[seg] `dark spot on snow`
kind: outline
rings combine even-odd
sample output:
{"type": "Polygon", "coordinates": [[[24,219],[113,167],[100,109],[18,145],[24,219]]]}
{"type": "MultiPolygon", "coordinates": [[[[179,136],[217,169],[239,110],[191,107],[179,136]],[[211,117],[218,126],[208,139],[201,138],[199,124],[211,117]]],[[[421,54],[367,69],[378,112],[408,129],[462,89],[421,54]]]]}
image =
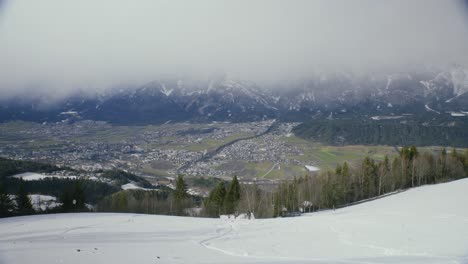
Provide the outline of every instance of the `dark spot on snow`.
{"type": "Polygon", "coordinates": [[[82,250],[78,249],[77,248],[77,252],[80,252],[82,250]]]}
{"type": "Polygon", "coordinates": [[[94,248],[94,250],[98,250],[98,248],[94,248]]]}

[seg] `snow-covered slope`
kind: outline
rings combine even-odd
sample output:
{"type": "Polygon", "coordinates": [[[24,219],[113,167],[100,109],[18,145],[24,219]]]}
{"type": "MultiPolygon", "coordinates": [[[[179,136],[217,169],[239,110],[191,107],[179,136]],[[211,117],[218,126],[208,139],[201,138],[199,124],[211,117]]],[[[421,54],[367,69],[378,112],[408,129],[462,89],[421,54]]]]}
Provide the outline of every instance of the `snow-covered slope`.
{"type": "Polygon", "coordinates": [[[244,220],[210,219],[124,214],[66,214],[19,217],[0,220],[0,263],[144,263],[468,263],[468,180],[461,180],[449,183],[422,187],[384,198],[339,210],[309,214],[302,217],[259,220],[244,220]]]}
{"type": "Polygon", "coordinates": [[[78,177],[76,176],[63,176],[51,175],[47,175],[31,172],[28,172],[24,173],[18,174],[11,176],[15,178],[20,178],[24,180],[25,181],[29,181],[40,180],[48,178],[60,178],[64,179],[66,178],[71,179],[75,179],[78,177]]]}

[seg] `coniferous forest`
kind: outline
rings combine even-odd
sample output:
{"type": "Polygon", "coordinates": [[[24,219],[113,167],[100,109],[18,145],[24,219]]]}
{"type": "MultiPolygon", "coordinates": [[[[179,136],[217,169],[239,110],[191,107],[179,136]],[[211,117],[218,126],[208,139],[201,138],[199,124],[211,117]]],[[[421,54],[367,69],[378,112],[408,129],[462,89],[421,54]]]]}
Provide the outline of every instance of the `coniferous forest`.
{"type": "Polygon", "coordinates": [[[365,120],[357,118],[349,119],[315,120],[301,124],[294,129],[294,133],[301,138],[309,139],[333,145],[361,145],[402,145],[433,146],[438,145],[443,146],[464,147],[468,147],[468,122],[460,120],[437,120],[429,122],[425,119],[417,120],[405,120],[403,123],[400,119],[392,120],[365,120]]]}

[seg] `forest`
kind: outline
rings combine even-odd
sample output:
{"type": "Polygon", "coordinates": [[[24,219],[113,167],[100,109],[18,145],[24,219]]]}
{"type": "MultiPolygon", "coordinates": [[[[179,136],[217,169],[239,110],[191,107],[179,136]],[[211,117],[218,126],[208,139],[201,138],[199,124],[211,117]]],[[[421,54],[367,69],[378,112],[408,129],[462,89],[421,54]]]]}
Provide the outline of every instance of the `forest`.
{"type": "Polygon", "coordinates": [[[322,142],[333,145],[383,145],[398,146],[402,145],[429,146],[437,146],[468,147],[468,125],[466,121],[454,121],[447,123],[441,120],[433,123],[416,120],[408,120],[404,121],[400,120],[362,120],[358,118],[350,119],[316,120],[304,123],[296,127],[293,131],[296,135],[302,138],[322,142]]]}

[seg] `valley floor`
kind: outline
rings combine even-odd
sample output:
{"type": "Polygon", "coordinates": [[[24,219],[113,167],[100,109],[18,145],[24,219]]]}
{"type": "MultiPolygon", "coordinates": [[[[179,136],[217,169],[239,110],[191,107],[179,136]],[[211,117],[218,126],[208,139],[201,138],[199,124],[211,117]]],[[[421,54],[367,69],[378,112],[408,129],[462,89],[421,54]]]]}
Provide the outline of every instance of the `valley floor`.
{"type": "Polygon", "coordinates": [[[468,263],[468,179],[443,184],[421,187],[373,201],[341,209],[308,214],[301,217],[254,220],[211,219],[129,214],[62,214],[20,217],[0,219],[0,263],[8,264],[37,263],[244,263],[468,263]]]}

